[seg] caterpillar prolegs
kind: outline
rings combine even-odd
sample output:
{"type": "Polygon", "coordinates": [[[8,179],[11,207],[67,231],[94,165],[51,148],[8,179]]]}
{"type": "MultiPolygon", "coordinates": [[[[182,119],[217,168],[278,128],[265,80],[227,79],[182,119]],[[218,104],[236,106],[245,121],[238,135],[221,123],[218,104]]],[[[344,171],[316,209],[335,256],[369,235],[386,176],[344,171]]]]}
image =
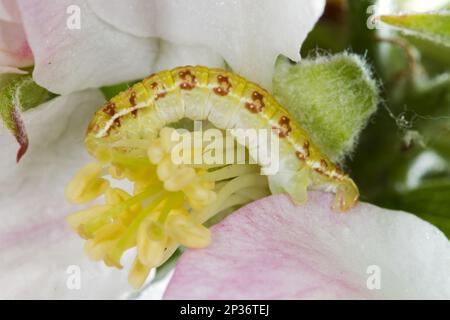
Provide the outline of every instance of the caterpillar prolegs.
{"type": "Polygon", "coordinates": [[[296,201],[300,203],[306,201],[306,189],[324,189],[336,193],[335,208],[341,211],[349,210],[358,199],[359,193],[355,183],[318,150],[307,134],[296,122],[291,114],[284,108],[265,90],[256,84],[248,81],[236,74],[220,69],[211,69],[200,66],[187,66],[160,72],[152,75],[113,98],[100,109],[96,113],[89,125],[85,142],[88,149],[97,158],[114,149],[119,152],[132,154],[136,150],[118,142],[131,138],[153,139],[164,126],[186,118],[194,120],[208,120],[219,129],[244,128],[275,128],[280,138],[280,166],[279,173],[268,178],[272,192],[287,192],[296,201]]]}

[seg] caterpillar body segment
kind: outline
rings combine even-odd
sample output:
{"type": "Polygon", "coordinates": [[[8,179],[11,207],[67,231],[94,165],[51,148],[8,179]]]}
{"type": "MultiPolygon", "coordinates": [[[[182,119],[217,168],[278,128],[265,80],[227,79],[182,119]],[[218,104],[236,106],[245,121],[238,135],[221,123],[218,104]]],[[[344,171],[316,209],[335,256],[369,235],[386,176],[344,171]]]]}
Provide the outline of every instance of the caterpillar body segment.
{"type": "Polygon", "coordinates": [[[184,104],[181,98],[181,94],[179,88],[175,86],[175,84],[171,72],[167,71],[163,71],[155,75],[154,75],[143,81],[144,86],[148,91],[150,96],[153,101],[155,109],[161,121],[165,124],[176,122],[184,117],[184,104]]]}
{"type": "Polygon", "coordinates": [[[194,120],[201,120],[205,118],[204,112],[208,103],[210,91],[208,87],[209,69],[204,67],[182,67],[173,69],[171,73],[174,82],[174,86],[180,89],[180,95],[182,102],[184,105],[184,117],[194,120]]]}
{"type": "Polygon", "coordinates": [[[244,93],[244,90],[247,85],[247,81],[241,77],[219,69],[211,69],[209,73],[209,83],[210,95],[207,110],[208,120],[218,128],[234,128],[237,121],[239,106],[244,93]]]}
{"type": "Polygon", "coordinates": [[[335,192],[336,196],[334,207],[342,211],[350,209],[358,199],[359,193],[355,183],[329,160],[312,142],[308,135],[297,123],[292,115],[285,109],[265,90],[256,84],[228,71],[197,66],[187,66],[157,73],[132,86],[112,99],[96,112],[89,126],[85,141],[88,151],[99,159],[115,154],[130,155],[134,157],[145,157],[145,150],[127,144],[127,139],[140,139],[143,145],[151,143],[162,127],[185,118],[193,120],[208,120],[219,129],[256,129],[267,128],[279,137],[279,170],[277,174],[269,176],[269,184],[273,193],[288,192],[297,203],[306,202],[307,189],[317,189],[335,192]]]}

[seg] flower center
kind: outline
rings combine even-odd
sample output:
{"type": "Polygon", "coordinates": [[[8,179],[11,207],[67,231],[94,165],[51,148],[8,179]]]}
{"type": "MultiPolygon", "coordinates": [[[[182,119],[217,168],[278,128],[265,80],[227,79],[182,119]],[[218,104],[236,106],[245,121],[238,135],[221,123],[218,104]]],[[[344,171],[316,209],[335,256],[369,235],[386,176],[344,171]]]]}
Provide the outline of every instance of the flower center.
{"type": "MultiPolygon", "coordinates": [[[[136,289],[142,286],[152,268],[160,266],[168,260],[178,247],[201,248],[209,245],[211,240],[210,230],[204,225],[211,225],[219,221],[235,208],[262,197],[269,195],[267,177],[261,176],[258,165],[238,164],[181,164],[173,162],[173,151],[176,146],[170,138],[176,129],[165,127],[159,133],[158,137],[150,142],[139,139],[126,140],[126,145],[147,151],[135,153],[141,155],[146,153],[147,157],[132,156],[116,152],[98,156],[98,162],[88,164],[78,172],[66,188],[66,198],[73,203],[86,203],[103,196],[105,204],[97,204],[68,216],[68,221],[70,228],[86,239],[85,250],[88,257],[95,261],[103,260],[106,265],[122,268],[121,259],[125,251],[135,247],[137,252],[133,265],[129,273],[129,281],[136,289]],[[132,191],[127,192],[123,188],[113,187],[112,182],[129,181],[132,191]]],[[[202,143],[200,147],[201,154],[206,151],[210,145],[202,143]]],[[[194,142],[192,148],[199,148],[194,142]]],[[[189,150],[182,149],[182,154],[189,150]]]]}

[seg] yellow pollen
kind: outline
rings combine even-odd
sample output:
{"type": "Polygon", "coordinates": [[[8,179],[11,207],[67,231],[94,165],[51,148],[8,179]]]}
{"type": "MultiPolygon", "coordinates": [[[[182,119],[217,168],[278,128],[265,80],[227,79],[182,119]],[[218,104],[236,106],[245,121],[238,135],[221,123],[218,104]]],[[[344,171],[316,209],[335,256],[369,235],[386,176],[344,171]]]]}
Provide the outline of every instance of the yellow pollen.
{"type": "MultiPolygon", "coordinates": [[[[253,165],[198,165],[176,164],[172,161],[171,154],[176,145],[173,138],[178,132],[172,128],[162,128],[158,137],[150,141],[128,138],[115,143],[118,149],[104,149],[96,154],[98,162],[88,164],[78,172],[66,188],[66,196],[69,201],[76,203],[86,203],[102,196],[105,204],[96,204],[68,216],[67,220],[71,229],[87,240],[84,247],[86,255],[94,261],[103,261],[107,266],[122,268],[122,255],[129,249],[136,247],[136,256],[129,272],[129,282],[133,287],[138,288],[143,285],[151,269],[157,267],[166,262],[178,247],[201,248],[208,246],[211,241],[211,232],[202,224],[212,217],[218,216],[232,206],[242,205],[268,193],[266,177],[260,177],[258,167],[253,165]],[[131,184],[129,193],[123,189],[110,187],[106,176],[131,184]],[[119,150],[131,145],[134,150],[127,153],[119,150]]],[[[194,148],[200,148],[194,143],[194,148]]]]}

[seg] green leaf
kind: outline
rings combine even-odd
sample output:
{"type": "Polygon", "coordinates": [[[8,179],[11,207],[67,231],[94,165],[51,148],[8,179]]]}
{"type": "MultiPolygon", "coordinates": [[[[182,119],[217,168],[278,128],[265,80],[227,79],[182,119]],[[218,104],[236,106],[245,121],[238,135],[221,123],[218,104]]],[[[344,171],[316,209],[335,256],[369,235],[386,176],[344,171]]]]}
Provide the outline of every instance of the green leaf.
{"type": "Polygon", "coordinates": [[[276,64],[275,74],[273,82],[275,98],[294,115],[299,123],[308,133],[319,148],[334,161],[340,161],[353,150],[360,132],[365,126],[370,116],[375,112],[378,101],[378,88],[363,60],[357,55],[344,53],[336,55],[303,60],[297,64],[293,64],[285,58],[279,58],[276,64]]]}
{"type": "Polygon", "coordinates": [[[21,113],[33,108],[55,97],[56,96],[35,83],[30,75],[22,75],[20,76],[8,77],[7,81],[3,81],[2,86],[0,89],[0,115],[6,128],[14,135],[19,145],[19,149],[17,153],[16,159],[17,163],[25,153],[28,147],[28,138],[26,132],[25,127],[21,118],[21,113]]]}
{"type": "Polygon", "coordinates": [[[398,200],[399,204],[403,210],[407,210],[416,213],[417,215],[433,224],[439,228],[450,238],[450,181],[447,179],[439,179],[441,180],[432,181],[406,193],[399,195],[398,200]]]}
{"type": "Polygon", "coordinates": [[[446,46],[450,46],[450,11],[445,10],[443,11],[432,12],[428,13],[395,15],[385,15],[379,17],[381,21],[405,33],[414,35],[446,46]]]}

